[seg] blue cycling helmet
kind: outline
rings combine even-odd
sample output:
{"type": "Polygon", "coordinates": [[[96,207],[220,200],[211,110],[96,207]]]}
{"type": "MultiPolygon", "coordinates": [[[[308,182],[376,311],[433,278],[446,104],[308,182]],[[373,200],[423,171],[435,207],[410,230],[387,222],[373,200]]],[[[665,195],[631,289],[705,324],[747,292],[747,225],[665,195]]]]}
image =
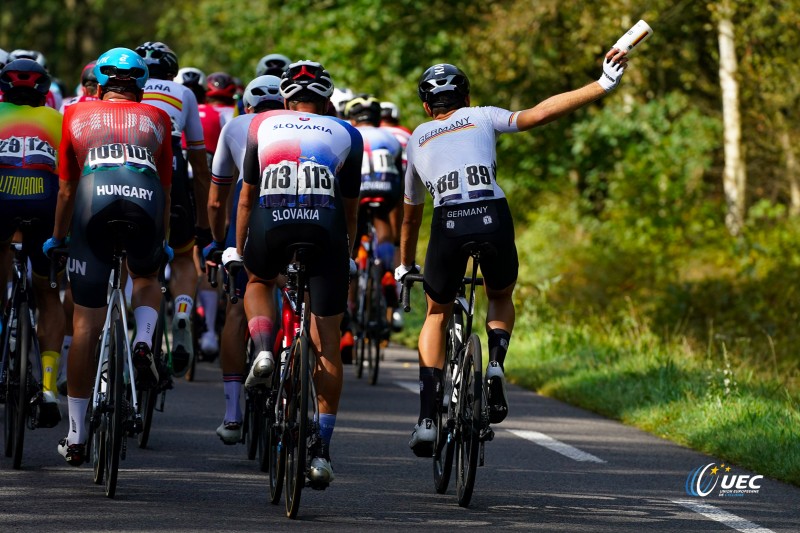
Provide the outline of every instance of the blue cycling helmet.
{"type": "Polygon", "coordinates": [[[102,54],[98,59],[94,68],[94,72],[100,86],[104,87],[108,84],[110,80],[134,80],[138,89],[143,89],[149,76],[149,70],[143,58],[133,50],[126,48],[121,47],[114,48],[102,54]]]}

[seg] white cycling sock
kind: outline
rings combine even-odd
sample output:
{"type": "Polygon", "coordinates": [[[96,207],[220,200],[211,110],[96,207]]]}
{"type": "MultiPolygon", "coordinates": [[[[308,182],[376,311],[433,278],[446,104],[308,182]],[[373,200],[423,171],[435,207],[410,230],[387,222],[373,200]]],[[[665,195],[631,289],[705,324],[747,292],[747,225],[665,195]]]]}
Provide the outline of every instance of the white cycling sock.
{"type": "Polygon", "coordinates": [[[85,423],[86,413],[90,398],[78,398],[68,397],[69,425],[67,440],[67,444],[84,444],[87,439],[87,435],[85,423]]]}
{"type": "Polygon", "coordinates": [[[194,302],[193,298],[185,294],[181,294],[176,297],[174,301],[174,311],[175,315],[182,313],[185,313],[186,315],[190,315],[193,307],[194,302]]]}
{"type": "Polygon", "coordinates": [[[146,343],[148,347],[152,346],[153,337],[158,319],[158,311],[152,307],[144,306],[140,306],[134,309],[134,315],[136,326],[136,335],[132,345],[135,347],[137,343],[142,342],[146,343]]]}
{"type": "Polygon", "coordinates": [[[204,310],[206,327],[208,331],[213,332],[215,331],[216,319],[218,303],[218,294],[216,290],[201,290],[198,295],[198,299],[201,303],[204,310]]]}

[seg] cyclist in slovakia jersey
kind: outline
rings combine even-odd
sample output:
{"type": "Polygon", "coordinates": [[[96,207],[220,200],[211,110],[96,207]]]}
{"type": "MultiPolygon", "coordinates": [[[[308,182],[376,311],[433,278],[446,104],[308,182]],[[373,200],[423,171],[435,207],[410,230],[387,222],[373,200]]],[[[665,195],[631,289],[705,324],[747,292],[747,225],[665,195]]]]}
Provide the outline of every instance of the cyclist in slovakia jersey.
{"type": "Polygon", "coordinates": [[[95,67],[102,100],[76,104],[67,108],[64,119],[59,155],[60,186],[53,235],[43,246],[45,252],[64,243],[66,235],[70,232],[68,269],[74,302],[73,337],[69,352],[67,379],[70,426],[68,436],[59,443],[59,451],[71,465],[78,466],[85,461],[87,436],[85,418],[94,378],[94,353],[104,321],[113,248],[108,235],[108,221],[122,219],[135,223],[136,229],[126,240],[127,266],[133,280],[132,306],[136,327],[132,357],[137,381],[143,389],[157,384],[159,372],[152,354],[152,337],[158,317],[161,295],[157,273],[165,257],[173,254],[163,240],[168,232],[172,162],[171,125],[169,116],[157,107],[140,104],[147,75],[147,65],[132,49],[116,48],[101,55],[95,67]]]}
{"type": "Polygon", "coordinates": [[[237,217],[236,249],[227,249],[223,257],[225,263],[243,254],[249,277],[244,303],[250,333],[257,353],[245,386],[266,385],[274,368],[271,340],[276,314],[274,292],[276,278],[291,259],[289,248],[293,243],[310,242],[316,245],[314,256],[307,264],[310,285],[311,347],[319,356],[314,375],[320,411],[319,421],[321,438],[308,469],[308,477],[318,486],[325,486],[333,480],[329,451],[343,380],[340,348],[340,324],[346,305],[351,264],[350,251],[355,234],[363,142],[357,129],[337,118],[325,116],[333,86],[330,76],[318,62],[301,61],[291,64],[281,79],[281,90],[287,110],[266,112],[256,116],[250,125],[243,169],[243,182],[237,217]]]}
{"type": "MultiPolygon", "coordinates": [[[[37,427],[54,427],[60,420],[56,382],[59,363],[61,342],[64,334],[65,320],[58,289],[51,289],[49,283],[49,262],[42,252],[42,245],[52,232],[58,188],[57,159],[56,150],[60,142],[62,117],[58,112],[43,105],[51,82],[46,70],[34,61],[27,59],[18,59],[7,64],[0,72],[0,90],[4,91],[5,101],[0,103],[0,286],[3,290],[0,302],[5,304],[11,257],[10,243],[16,229],[22,230],[23,248],[31,262],[33,272],[32,283],[39,314],[37,328],[43,372],[42,381],[43,403],[39,405],[37,427]],[[18,227],[17,219],[36,219],[35,225],[18,227]]],[[[6,326],[0,322],[0,331],[6,326]]]]}
{"type": "Polygon", "coordinates": [[[192,323],[191,316],[199,278],[193,255],[195,243],[201,249],[210,242],[210,231],[208,227],[206,206],[210,174],[196,98],[190,89],[172,81],[178,72],[178,60],[176,54],[162,42],[145,42],[135,50],[149,66],[150,76],[144,89],[143,103],[150,104],[167,112],[172,121],[173,177],[171,214],[174,218],[169,236],[169,244],[175,251],[175,258],[170,267],[170,289],[174,298],[172,328],[173,347],[172,351],[173,373],[176,377],[185,374],[191,364],[194,352],[191,328],[192,323]],[[189,189],[187,161],[183,157],[181,146],[182,132],[186,135],[188,161],[194,171],[193,188],[195,199],[193,203],[189,189]]]}
{"type": "MultiPolygon", "coordinates": [[[[352,124],[357,127],[364,141],[364,156],[362,160],[359,219],[357,234],[359,238],[367,232],[367,217],[371,215],[378,243],[375,252],[376,257],[380,260],[384,271],[381,283],[387,307],[387,317],[385,336],[388,341],[388,325],[394,311],[398,306],[396,284],[393,276],[396,238],[392,230],[390,214],[401,205],[402,195],[402,147],[392,134],[379,126],[381,112],[379,99],[369,95],[360,95],[345,103],[345,114],[352,124]]],[[[351,287],[351,309],[355,304],[355,287],[351,287]]]]}
{"type": "MultiPolygon", "coordinates": [[[[280,93],[280,78],[270,75],[256,77],[247,85],[243,97],[245,114],[236,117],[224,126],[212,167],[212,182],[209,194],[209,217],[214,241],[203,250],[207,261],[214,252],[236,246],[236,223],[237,211],[242,184],[242,172],[249,127],[256,114],[271,110],[283,109],[284,101],[280,93]]],[[[216,433],[225,444],[235,444],[241,440],[243,416],[240,401],[246,360],[245,353],[247,322],[242,304],[229,302],[226,307],[224,324],[221,335],[220,359],[226,404],[226,409],[222,424],[217,428],[216,433]]],[[[240,272],[238,278],[229,282],[236,284],[239,297],[243,296],[247,280],[246,272],[240,272]]]]}
{"type": "Polygon", "coordinates": [[[416,247],[426,193],[432,195],[434,208],[424,274],[424,286],[428,302],[427,314],[419,338],[420,382],[420,413],[409,444],[416,455],[431,457],[437,429],[435,425],[436,391],[441,387],[445,350],[445,329],[469,257],[461,247],[468,242],[492,244],[497,254],[482,255],[480,264],[488,300],[486,324],[489,348],[489,361],[486,373],[490,423],[500,423],[509,413],[505,389],[504,362],[515,318],[512,296],[518,272],[518,259],[514,239],[513,223],[506,198],[497,182],[496,141],[499,134],[523,131],[546,124],[600,98],[618,85],[628,60],[623,51],[613,48],[606,53],[601,78],[579,89],[550,97],[532,108],[514,112],[495,107],[470,107],[469,80],[461,70],[450,64],[437,64],[426,70],[419,83],[418,92],[426,112],[433,120],[415,128],[408,145],[408,165],[405,177],[405,204],[401,241],[401,264],[395,272],[398,280],[415,267],[416,247]]]}
{"type": "Polygon", "coordinates": [[[93,101],[99,99],[97,95],[98,91],[98,86],[96,77],[94,74],[95,61],[92,61],[85,66],[81,75],[81,88],[82,94],[80,94],[71,98],[64,100],[60,109],[62,115],[65,111],[65,108],[76,103],[87,101],[93,101]]]}

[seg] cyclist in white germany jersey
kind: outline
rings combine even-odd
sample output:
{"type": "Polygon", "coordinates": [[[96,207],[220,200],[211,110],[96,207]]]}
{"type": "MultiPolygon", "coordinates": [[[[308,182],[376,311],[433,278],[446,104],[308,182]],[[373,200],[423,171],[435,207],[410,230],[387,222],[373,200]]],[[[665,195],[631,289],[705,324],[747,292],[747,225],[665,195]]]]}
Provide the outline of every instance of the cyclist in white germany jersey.
{"type": "Polygon", "coordinates": [[[445,352],[444,333],[469,256],[461,247],[468,242],[491,243],[497,254],[480,257],[488,304],[486,327],[489,349],[489,361],[486,373],[491,423],[499,423],[507,417],[508,409],[505,388],[504,363],[515,317],[512,295],[518,272],[518,259],[514,239],[513,222],[505,196],[497,182],[496,143],[499,134],[523,131],[546,124],[600,98],[617,86],[629,60],[621,50],[613,48],[606,53],[601,78],[579,89],[555,95],[526,110],[514,112],[495,107],[470,107],[469,79],[461,70],[450,64],[437,64],[426,70],[419,83],[418,92],[426,113],[434,119],[416,128],[408,142],[404,217],[401,235],[401,265],[395,270],[398,281],[415,267],[416,249],[426,193],[432,195],[434,208],[423,281],[428,303],[427,314],[419,338],[420,384],[420,414],[409,445],[417,456],[431,457],[437,429],[434,422],[436,391],[441,385],[445,352]]]}

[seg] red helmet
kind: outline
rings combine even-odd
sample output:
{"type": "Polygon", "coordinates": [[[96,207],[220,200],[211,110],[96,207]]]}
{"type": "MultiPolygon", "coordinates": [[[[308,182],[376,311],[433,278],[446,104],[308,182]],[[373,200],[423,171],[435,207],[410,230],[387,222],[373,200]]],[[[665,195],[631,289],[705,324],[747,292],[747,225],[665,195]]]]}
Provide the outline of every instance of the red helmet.
{"type": "Polygon", "coordinates": [[[96,61],[92,61],[86,65],[83,69],[81,76],[81,85],[85,85],[88,83],[93,83],[97,84],[98,82],[97,78],[94,72],[94,68],[96,64],[96,61]]]}
{"type": "Polygon", "coordinates": [[[207,91],[206,96],[210,98],[224,98],[233,99],[237,91],[237,86],[235,81],[229,74],[222,72],[216,72],[207,76],[206,85],[207,91]]]}

